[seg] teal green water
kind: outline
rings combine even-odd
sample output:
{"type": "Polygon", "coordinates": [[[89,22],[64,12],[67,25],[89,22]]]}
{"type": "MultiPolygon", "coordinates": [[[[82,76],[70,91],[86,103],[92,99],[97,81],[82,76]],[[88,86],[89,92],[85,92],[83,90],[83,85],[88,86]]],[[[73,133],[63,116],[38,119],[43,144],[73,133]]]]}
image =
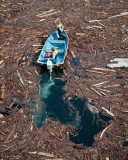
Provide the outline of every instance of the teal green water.
{"type": "Polygon", "coordinates": [[[64,88],[66,82],[61,79],[63,75],[63,73],[57,73],[53,72],[51,78],[49,73],[43,73],[41,77],[40,86],[41,87],[40,94],[40,100],[44,102],[44,106],[41,107],[37,106],[39,104],[35,104],[37,103],[31,101],[31,105],[36,109],[36,106],[38,109],[38,111],[34,112],[33,117],[36,124],[39,128],[42,127],[43,123],[44,123],[49,119],[59,120],[61,123],[66,124],[77,125],[77,115],[76,111],[70,108],[69,109],[68,103],[66,103],[63,99],[64,94],[65,96],[65,91],[63,90],[63,86],[64,88]]]}
{"type": "Polygon", "coordinates": [[[68,102],[64,101],[65,92],[63,88],[64,88],[66,81],[62,80],[63,73],[57,72],[53,72],[50,77],[50,73],[44,73],[41,75],[40,88],[41,86],[40,93],[40,100],[42,101],[43,105],[39,104],[33,101],[31,101],[31,110],[32,108],[36,111],[34,112],[33,113],[33,118],[36,124],[39,128],[43,126],[43,123],[45,123],[50,119],[54,120],[58,120],[63,124],[68,124],[72,125],[76,127],[74,134],[69,135],[72,142],[76,144],[82,144],[88,146],[92,146],[94,142],[94,135],[95,135],[105,128],[108,124],[108,123],[111,118],[104,116],[100,113],[97,115],[92,114],[87,108],[85,104],[86,100],[86,98],[82,99],[84,100],[77,98],[79,97],[74,97],[73,96],[69,103],[69,100],[68,102]],[[79,114],[80,119],[78,122],[78,115],[76,114],[79,114]]]}

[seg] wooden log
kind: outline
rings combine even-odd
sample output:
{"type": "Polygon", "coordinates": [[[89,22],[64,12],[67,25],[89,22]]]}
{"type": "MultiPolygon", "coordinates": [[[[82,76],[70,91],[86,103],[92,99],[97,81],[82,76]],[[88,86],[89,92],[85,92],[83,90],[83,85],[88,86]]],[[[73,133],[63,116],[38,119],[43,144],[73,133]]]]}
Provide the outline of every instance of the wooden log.
{"type": "Polygon", "coordinates": [[[94,71],[90,70],[86,70],[84,71],[90,72],[102,74],[105,74],[102,72],[94,71]]]}
{"type": "Polygon", "coordinates": [[[49,153],[41,152],[33,151],[35,152],[27,152],[30,154],[35,154],[43,156],[52,157],[56,157],[54,155],[49,153]]]}
{"type": "Polygon", "coordinates": [[[108,17],[109,19],[118,17],[128,15],[128,12],[123,12],[118,15],[116,15],[108,17]]]}
{"type": "Polygon", "coordinates": [[[0,121],[2,119],[3,120],[4,119],[4,115],[2,114],[0,114],[0,121]]]}
{"type": "MultiPolygon", "coordinates": [[[[1,88],[0,101],[2,101],[4,100],[5,96],[5,82],[1,87],[1,88]]],[[[1,103],[2,102],[0,102],[0,103],[1,103]]]]}
{"type": "Polygon", "coordinates": [[[20,75],[19,71],[17,71],[17,74],[22,85],[24,86],[24,83],[22,77],[20,75]]]}
{"type": "Polygon", "coordinates": [[[87,34],[85,33],[76,33],[76,36],[85,36],[87,34]]]}
{"type": "Polygon", "coordinates": [[[105,111],[110,115],[113,116],[115,115],[107,109],[103,107],[100,107],[105,111]]]}
{"type": "Polygon", "coordinates": [[[42,14],[38,15],[37,16],[41,18],[53,15],[61,12],[62,11],[55,11],[57,12],[53,12],[48,14],[42,15],[44,14],[40,15],[42,14]]]}
{"type": "Polygon", "coordinates": [[[102,29],[102,28],[103,27],[94,25],[92,26],[87,26],[86,29],[91,29],[95,28],[102,29]]]}
{"type": "Polygon", "coordinates": [[[101,86],[101,85],[106,83],[110,81],[103,81],[105,82],[101,82],[97,84],[91,85],[94,86],[101,86]]]}
{"type": "Polygon", "coordinates": [[[100,93],[93,88],[91,87],[92,90],[99,95],[102,96],[100,93]]]}
{"type": "Polygon", "coordinates": [[[44,12],[43,10],[42,13],[41,13],[36,16],[40,16],[45,15],[49,13],[54,11],[56,9],[52,9],[44,12]]]}
{"type": "Polygon", "coordinates": [[[31,46],[34,46],[32,47],[39,46],[44,46],[40,44],[35,44],[31,46]]]}
{"type": "Polygon", "coordinates": [[[76,57],[74,52],[69,50],[69,51],[71,54],[73,58],[77,58],[76,57]]]}
{"type": "Polygon", "coordinates": [[[89,20],[90,23],[95,22],[103,21],[107,19],[111,19],[114,18],[128,15],[128,12],[124,12],[122,13],[121,13],[118,15],[111,16],[107,18],[100,20],[89,20]]]}
{"type": "Polygon", "coordinates": [[[101,139],[104,133],[112,124],[108,126],[102,131],[102,132],[100,136],[101,139]]]}
{"type": "Polygon", "coordinates": [[[65,77],[67,77],[67,74],[65,69],[63,69],[63,74],[64,72],[65,77]]]}
{"type": "Polygon", "coordinates": [[[4,60],[1,60],[0,63],[1,66],[4,62],[4,60]]]}
{"type": "Polygon", "coordinates": [[[95,70],[107,71],[116,72],[116,71],[112,69],[100,68],[91,68],[95,70]]]}

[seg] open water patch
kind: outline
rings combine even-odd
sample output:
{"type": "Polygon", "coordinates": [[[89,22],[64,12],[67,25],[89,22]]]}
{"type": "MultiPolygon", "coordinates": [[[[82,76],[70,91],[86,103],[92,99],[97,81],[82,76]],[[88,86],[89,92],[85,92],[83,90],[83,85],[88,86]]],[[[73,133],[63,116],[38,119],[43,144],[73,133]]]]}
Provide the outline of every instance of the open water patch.
{"type": "Polygon", "coordinates": [[[58,120],[63,124],[67,124],[76,125],[77,123],[77,114],[75,110],[70,108],[69,107],[68,103],[66,103],[63,99],[64,94],[65,96],[65,90],[64,92],[63,88],[65,85],[66,81],[62,80],[63,73],[57,72],[53,72],[51,76],[50,75],[49,73],[44,73],[41,75],[40,88],[41,86],[40,93],[40,99],[44,104],[41,108],[41,106],[39,107],[37,103],[33,101],[31,101],[31,109],[35,109],[36,110],[33,114],[33,117],[34,121],[39,128],[42,127],[43,123],[50,119],[54,120],[58,120]],[[38,109],[38,110],[36,109],[37,107],[38,109]]]}
{"type": "Polygon", "coordinates": [[[71,141],[72,141],[76,144],[82,144],[88,146],[92,146],[94,142],[94,136],[101,131],[107,126],[109,121],[113,119],[112,118],[107,116],[102,115],[99,111],[99,113],[91,112],[89,110],[85,102],[88,101],[84,99],[84,100],[77,98],[73,99],[72,100],[72,101],[77,109],[78,109],[81,119],[81,120],[78,127],[76,127],[75,134],[71,134],[70,137],[71,141]]]}
{"type": "Polygon", "coordinates": [[[31,109],[34,109],[33,115],[33,119],[36,124],[38,128],[42,127],[44,123],[46,123],[48,119],[57,120],[61,122],[59,123],[65,124],[69,124],[75,127],[76,128],[74,132],[75,133],[70,134],[70,140],[76,144],[82,144],[88,146],[92,146],[94,142],[94,136],[105,128],[109,123],[109,122],[112,118],[102,115],[100,112],[96,113],[91,112],[87,106],[86,105],[87,101],[86,98],[82,99],[76,97],[72,97],[71,101],[66,102],[63,98],[65,94],[64,88],[66,81],[61,77],[63,77],[63,73],[57,72],[53,72],[50,76],[50,74],[46,72],[47,73],[42,73],[41,78],[40,85],[41,89],[40,90],[40,99],[42,102],[42,106],[33,101],[31,101],[31,109]]]}

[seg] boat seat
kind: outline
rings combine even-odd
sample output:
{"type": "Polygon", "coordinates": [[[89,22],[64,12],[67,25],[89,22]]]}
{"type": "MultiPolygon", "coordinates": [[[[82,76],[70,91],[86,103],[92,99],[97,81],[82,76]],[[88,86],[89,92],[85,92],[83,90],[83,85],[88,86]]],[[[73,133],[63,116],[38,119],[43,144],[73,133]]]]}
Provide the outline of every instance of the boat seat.
{"type": "Polygon", "coordinates": [[[55,40],[49,39],[49,42],[54,43],[62,44],[66,42],[63,40],[55,40]]]}
{"type": "MultiPolygon", "coordinates": [[[[63,49],[57,49],[58,51],[58,53],[64,53],[66,51],[63,49]]],[[[45,52],[48,53],[46,52],[51,52],[52,54],[52,50],[48,48],[48,50],[46,47],[45,52]]],[[[53,46],[53,48],[54,48],[54,47],[53,46]]]]}

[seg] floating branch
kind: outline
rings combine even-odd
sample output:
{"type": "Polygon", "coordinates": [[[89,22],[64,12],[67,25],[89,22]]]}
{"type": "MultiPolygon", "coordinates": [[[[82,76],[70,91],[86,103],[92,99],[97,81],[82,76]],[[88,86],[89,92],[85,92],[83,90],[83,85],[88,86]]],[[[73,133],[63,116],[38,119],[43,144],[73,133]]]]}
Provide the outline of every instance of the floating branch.
{"type": "MultiPolygon", "coordinates": [[[[62,11],[57,11],[55,12],[50,13],[46,12],[49,14],[44,14],[44,13],[37,15],[37,16],[41,18],[49,16],[55,14],[60,13],[62,11]]],[[[50,11],[49,10],[49,12],[50,12],[50,11]]]]}
{"type": "Polygon", "coordinates": [[[44,12],[42,10],[43,13],[36,15],[39,16],[46,15],[47,14],[54,11],[56,9],[51,9],[51,10],[44,12]]]}
{"type": "Polygon", "coordinates": [[[101,86],[101,85],[106,83],[110,81],[103,81],[105,82],[101,82],[97,84],[92,85],[94,86],[98,86],[97,87],[101,86]]]}
{"type": "Polygon", "coordinates": [[[24,87],[24,83],[22,77],[21,77],[19,72],[17,70],[17,74],[20,80],[20,81],[24,87]]]}
{"type": "Polygon", "coordinates": [[[88,34],[85,33],[76,33],[77,36],[84,36],[88,34]]]}
{"type": "Polygon", "coordinates": [[[69,50],[69,51],[71,54],[73,58],[77,58],[76,57],[74,52],[69,50]]]}
{"type": "Polygon", "coordinates": [[[35,151],[36,152],[27,152],[30,154],[35,154],[44,156],[51,157],[56,157],[52,154],[43,152],[39,152],[35,151]]]}
{"type": "Polygon", "coordinates": [[[108,88],[115,87],[119,87],[120,85],[121,84],[117,84],[113,85],[103,86],[103,88],[108,88]]]}
{"type": "Polygon", "coordinates": [[[41,19],[40,22],[47,20],[48,19],[41,19]]]}
{"type": "Polygon", "coordinates": [[[128,12],[125,12],[121,13],[118,15],[108,17],[109,19],[118,17],[123,16],[124,16],[128,15],[128,12]]]}
{"type": "Polygon", "coordinates": [[[115,70],[111,69],[99,68],[91,68],[95,70],[107,71],[116,72],[115,70]]]}
{"type": "Polygon", "coordinates": [[[89,20],[90,24],[92,22],[98,22],[103,20],[89,20]]]}
{"type": "Polygon", "coordinates": [[[44,46],[40,44],[35,44],[31,46],[34,46],[32,47],[39,46],[44,46]]]}
{"type": "Polygon", "coordinates": [[[91,72],[95,73],[104,74],[103,72],[99,72],[90,70],[86,70],[87,72],[91,72]]]}
{"type": "Polygon", "coordinates": [[[65,69],[63,69],[63,72],[66,78],[68,76],[65,69]]]}
{"type": "Polygon", "coordinates": [[[103,107],[100,107],[105,111],[110,115],[113,116],[115,115],[107,109],[103,107]]]}
{"type": "Polygon", "coordinates": [[[0,63],[1,66],[4,62],[4,60],[1,60],[0,63]]]}
{"type": "Polygon", "coordinates": [[[112,124],[110,125],[103,130],[100,136],[101,139],[104,133],[112,124]]]}
{"type": "Polygon", "coordinates": [[[63,140],[55,136],[53,133],[49,131],[49,133],[59,140],[62,141],[63,141],[63,140]]]}
{"type": "Polygon", "coordinates": [[[103,27],[94,25],[92,26],[87,26],[86,29],[90,29],[94,28],[103,29],[101,28],[103,27]]]}
{"type": "Polygon", "coordinates": [[[100,93],[93,88],[91,86],[91,89],[99,95],[102,96],[100,93]]]}
{"type": "Polygon", "coordinates": [[[128,15],[128,12],[125,12],[121,13],[118,15],[111,16],[105,19],[101,20],[91,20],[88,22],[97,22],[102,21],[108,19],[119,17],[128,15]]]}
{"type": "Polygon", "coordinates": [[[75,72],[74,69],[70,66],[70,62],[68,60],[68,65],[70,69],[74,72],[75,72]]]}
{"type": "Polygon", "coordinates": [[[110,93],[111,91],[99,88],[96,89],[103,91],[108,92],[110,93]]]}
{"type": "Polygon", "coordinates": [[[5,96],[5,82],[1,87],[1,91],[0,100],[0,104],[3,99],[4,101],[5,96]]]}

